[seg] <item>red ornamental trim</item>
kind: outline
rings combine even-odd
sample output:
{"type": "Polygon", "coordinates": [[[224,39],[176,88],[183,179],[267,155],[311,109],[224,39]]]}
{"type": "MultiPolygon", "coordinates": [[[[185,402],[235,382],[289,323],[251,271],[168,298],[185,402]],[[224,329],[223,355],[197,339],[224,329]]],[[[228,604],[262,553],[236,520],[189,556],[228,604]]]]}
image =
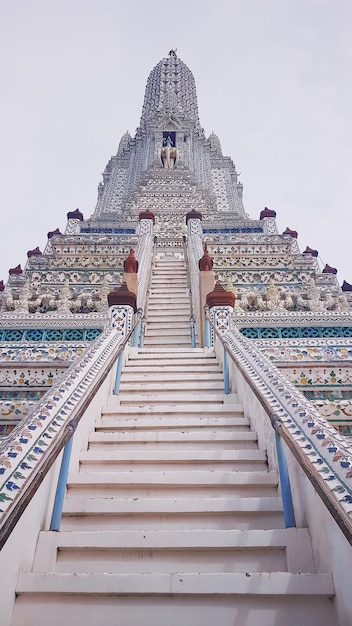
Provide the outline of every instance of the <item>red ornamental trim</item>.
{"type": "Polygon", "coordinates": [[[119,289],[113,291],[108,294],[107,298],[109,307],[114,305],[131,306],[135,312],[137,311],[136,296],[135,294],[129,291],[126,283],[122,283],[119,289]]]}
{"type": "Polygon", "coordinates": [[[292,237],[293,238],[297,238],[298,236],[298,232],[290,229],[290,228],[287,227],[285,231],[284,230],[283,235],[288,235],[292,237]]]}
{"type": "Polygon", "coordinates": [[[276,212],[273,210],[268,209],[270,208],[265,207],[264,210],[261,211],[259,220],[260,219],[261,220],[268,217],[272,217],[275,218],[276,216],[276,212]]]}
{"type": "Polygon", "coordinates": [[[39,248],[40,247],[36,247],[35,249],[27,251],[27,257],[29,258],[33,256],[42,255],[42,253],[39,248]]]}
{"type": "Polygon", "coordinates": [[[347,291],[352,291],[352,285],[348,283],[344,280],[342,286],[342,291],[346,292],[347,291]]]}
{"type": "Polygon", "coordinates": [[[155,216],[148,208],[147,210],[140,213],[139,214],[139,221],[143,220],[144,219],[149,219],[153,221],[153,225],[155,222],[155,216]]]}
{"type": "Polygon", "coordinates": [[[188,224],[189,219],[197,219],[202,220],[202,214],[199,212],[193,209],[191,211],[186,214],[186,224],[188,224]]]}
{"type": "Polygon", "coordinates": [[[332,267],[327,264],[326,264],[322,272],[322,273],[329,274],[337,274],[337,269],[332,267]]]}
{"type": "Polygon", "coordinates": [[[67,214],[67,219],[77,219],[81,221],[85,220],[83,214],[79,211],[78,207],[75,211],[69,212],[67,214]]]}
{"type": "Polygon", "coordinates": [[[311,249],[311,248],[307,246],[305,250],[302,252],[305,254],[310,254],[315,257],[318,257],[318,253],[319,254],[317,250],[311,249]]]}
{"type": "Polygon", "coordinates": [[[221,285],[219,281],[217,281],[214,290],[208,294],[207,293],[206,300],[206,304],[211,308],[215,306],[227,306],[234,307],[235,301],[235,295],[231,292],[225,290],[221,285]]]}
{"type": "Polygon", "coordinates": [[[47,235],[48,239],[50,239],[54,236],[58,235],[62,235],[61,230],[60,232],[59,228],[58,228],[53,231],[48,232],[47,235]]]}
{"type": "Polygon", "coordinates": [[[138,271],[138,262],[135,257],[134,252],[135,251],[131,248],[128,256],[124,261],[124,272],[127,273],[137,273],[138,271]]]}
{"type": "Polygon", "coordinates": [[[213,261],[209,254],[207,250],[207,246],[205,243],[204,248],[204,253],[202,258],[201,258],[198,263],[200,272],[201,271],[211,271],[211,270],[213,266],[213,261]]]}
{"type": "Polygon", "coordinates": [[[22,274],[22,270],[21,265],[19,265],[14,268],[9,269],[9,274],[12,275],[17,275],[22,274]]]}

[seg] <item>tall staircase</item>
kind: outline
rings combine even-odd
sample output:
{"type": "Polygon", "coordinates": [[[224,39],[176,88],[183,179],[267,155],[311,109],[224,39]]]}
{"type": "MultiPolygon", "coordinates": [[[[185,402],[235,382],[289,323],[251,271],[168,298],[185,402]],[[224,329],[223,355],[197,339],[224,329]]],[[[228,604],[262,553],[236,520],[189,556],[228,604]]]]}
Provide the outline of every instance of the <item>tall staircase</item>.
{"type": "Polygon", "coordinates": [[[306,529],[285,529],[276,471],[268,471],[265,451],[258,448],[256,434],[252,431],[234,392],[225,397],[221,369],[214,353],[205,349],[191,347],[189,319],[190,311],[184,262],[172,259],[171,252],[155,262],[148,307],[148,328],[143,348],[132,348],[122,374],[119,395],[110,397],[91,434],[87,451],[81,453],[79,473],[69,475],[60,533],[45,531],[40,533],[32,571],[19,576],[12,626],[58,625],[113,626],[235,626],[335,626],[332,602],[334,591],[331,574],[316,574],[309,535],[306,529]]]}

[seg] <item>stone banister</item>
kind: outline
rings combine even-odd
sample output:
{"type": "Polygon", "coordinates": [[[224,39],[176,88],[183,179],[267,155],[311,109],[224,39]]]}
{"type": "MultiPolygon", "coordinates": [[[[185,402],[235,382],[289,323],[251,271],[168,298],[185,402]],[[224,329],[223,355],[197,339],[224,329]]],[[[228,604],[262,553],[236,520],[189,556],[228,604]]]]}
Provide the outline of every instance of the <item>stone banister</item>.
{"type": "Polygon", "coordinates": [[[154,238],[153,219],[140,219],[138,244],[136,249],[135,256],[139,263],[138,276],[137,307],[145,307],[150,280],[154,249],[154,238]]]}
{"type": "Polygon", "coordinates": [[[200,273],[198,265],[199,260],[203,256],[202,229],[201,219],[199,217],[195,218],[190,218],[188,213],[187,228],[188,232],[187,241],[187,254],[190,280],[190,284],[192,295],[192,302],[195,321],[199,339],[200,330],[202,327],[202,321],[203,317],[201,312],[200,295],[200,273]]]}
{"type": "MultiPolygon", "coordinates": [[[[320,414],[311,403],[250,340],[243,336],[240,331],[232,326],[232,330],[222,335],[215,326],[214,331],[234,363],[243,373],[251,389],[260,400],[266,411],[273,419],[273,426],[280,434],[310,481],[351,545],[352,545],[352,451],[349,441],[337,432],[320,414]]],[[[223,310],[221,316],[225,315],[223,310]]]]}

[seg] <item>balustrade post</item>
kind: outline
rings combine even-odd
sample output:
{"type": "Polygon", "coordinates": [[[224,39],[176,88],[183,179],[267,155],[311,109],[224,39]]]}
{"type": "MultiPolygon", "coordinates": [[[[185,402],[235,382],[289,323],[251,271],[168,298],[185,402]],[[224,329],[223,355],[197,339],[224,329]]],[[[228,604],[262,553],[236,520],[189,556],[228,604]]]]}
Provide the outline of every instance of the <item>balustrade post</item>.
{"type": "Polygon", "coordinates": [[[60,526],[64,499],[66,490],[67,479],[70,460],[73,440],[73,432],[72,435],[64,447],[58,480],[55,496],[52,515],[49,530],[56,532],[60,530],[60,526]]]}
{"type": "Polygon", "coordinates": [[[224,392],[227,396],[230,392],[230,383],[229,374],[228,355],[226,349],[224,345],[223,364],[224,384],[224,392]]]}
{"type": "Polygon", "coordinates": [[[295,517],[292,498],[289,476],[286,457],[281,436],[276,430],[275,435],[276,448],[278,463],[279,479],[281,491],[281,495],[283,504],[283,511],[285,526],[287,528],[296,527],[295,517]]]}

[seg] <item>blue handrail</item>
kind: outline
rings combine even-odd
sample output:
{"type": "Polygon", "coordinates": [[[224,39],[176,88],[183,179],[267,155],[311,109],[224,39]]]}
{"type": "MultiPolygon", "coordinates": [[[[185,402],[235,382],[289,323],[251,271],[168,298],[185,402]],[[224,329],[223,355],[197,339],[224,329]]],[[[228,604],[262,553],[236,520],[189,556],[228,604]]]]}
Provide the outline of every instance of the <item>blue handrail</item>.
{"type": "Polygon", "coordinates": [[[228,350],[228,345],[209,318],[209,309],[206,305],[204,308],[205,316],[205,345],[210,348],[210,327],[212,326],[214,332],[217,336],[223,346],[224,352],[223,359],[224,381],[224,394],[230,394],[230,384],[228,360],[228,353],[231,358],[253,391],[268,415],[275,432],[275,436],[278,465],[279,478],[283,508],[285,528],[296,527],[292,495],[285,453],[280,434],[282,423],[278,417],[272,413],[271,408],[255,387],[252,381],[240,364],[228,350]]]}

